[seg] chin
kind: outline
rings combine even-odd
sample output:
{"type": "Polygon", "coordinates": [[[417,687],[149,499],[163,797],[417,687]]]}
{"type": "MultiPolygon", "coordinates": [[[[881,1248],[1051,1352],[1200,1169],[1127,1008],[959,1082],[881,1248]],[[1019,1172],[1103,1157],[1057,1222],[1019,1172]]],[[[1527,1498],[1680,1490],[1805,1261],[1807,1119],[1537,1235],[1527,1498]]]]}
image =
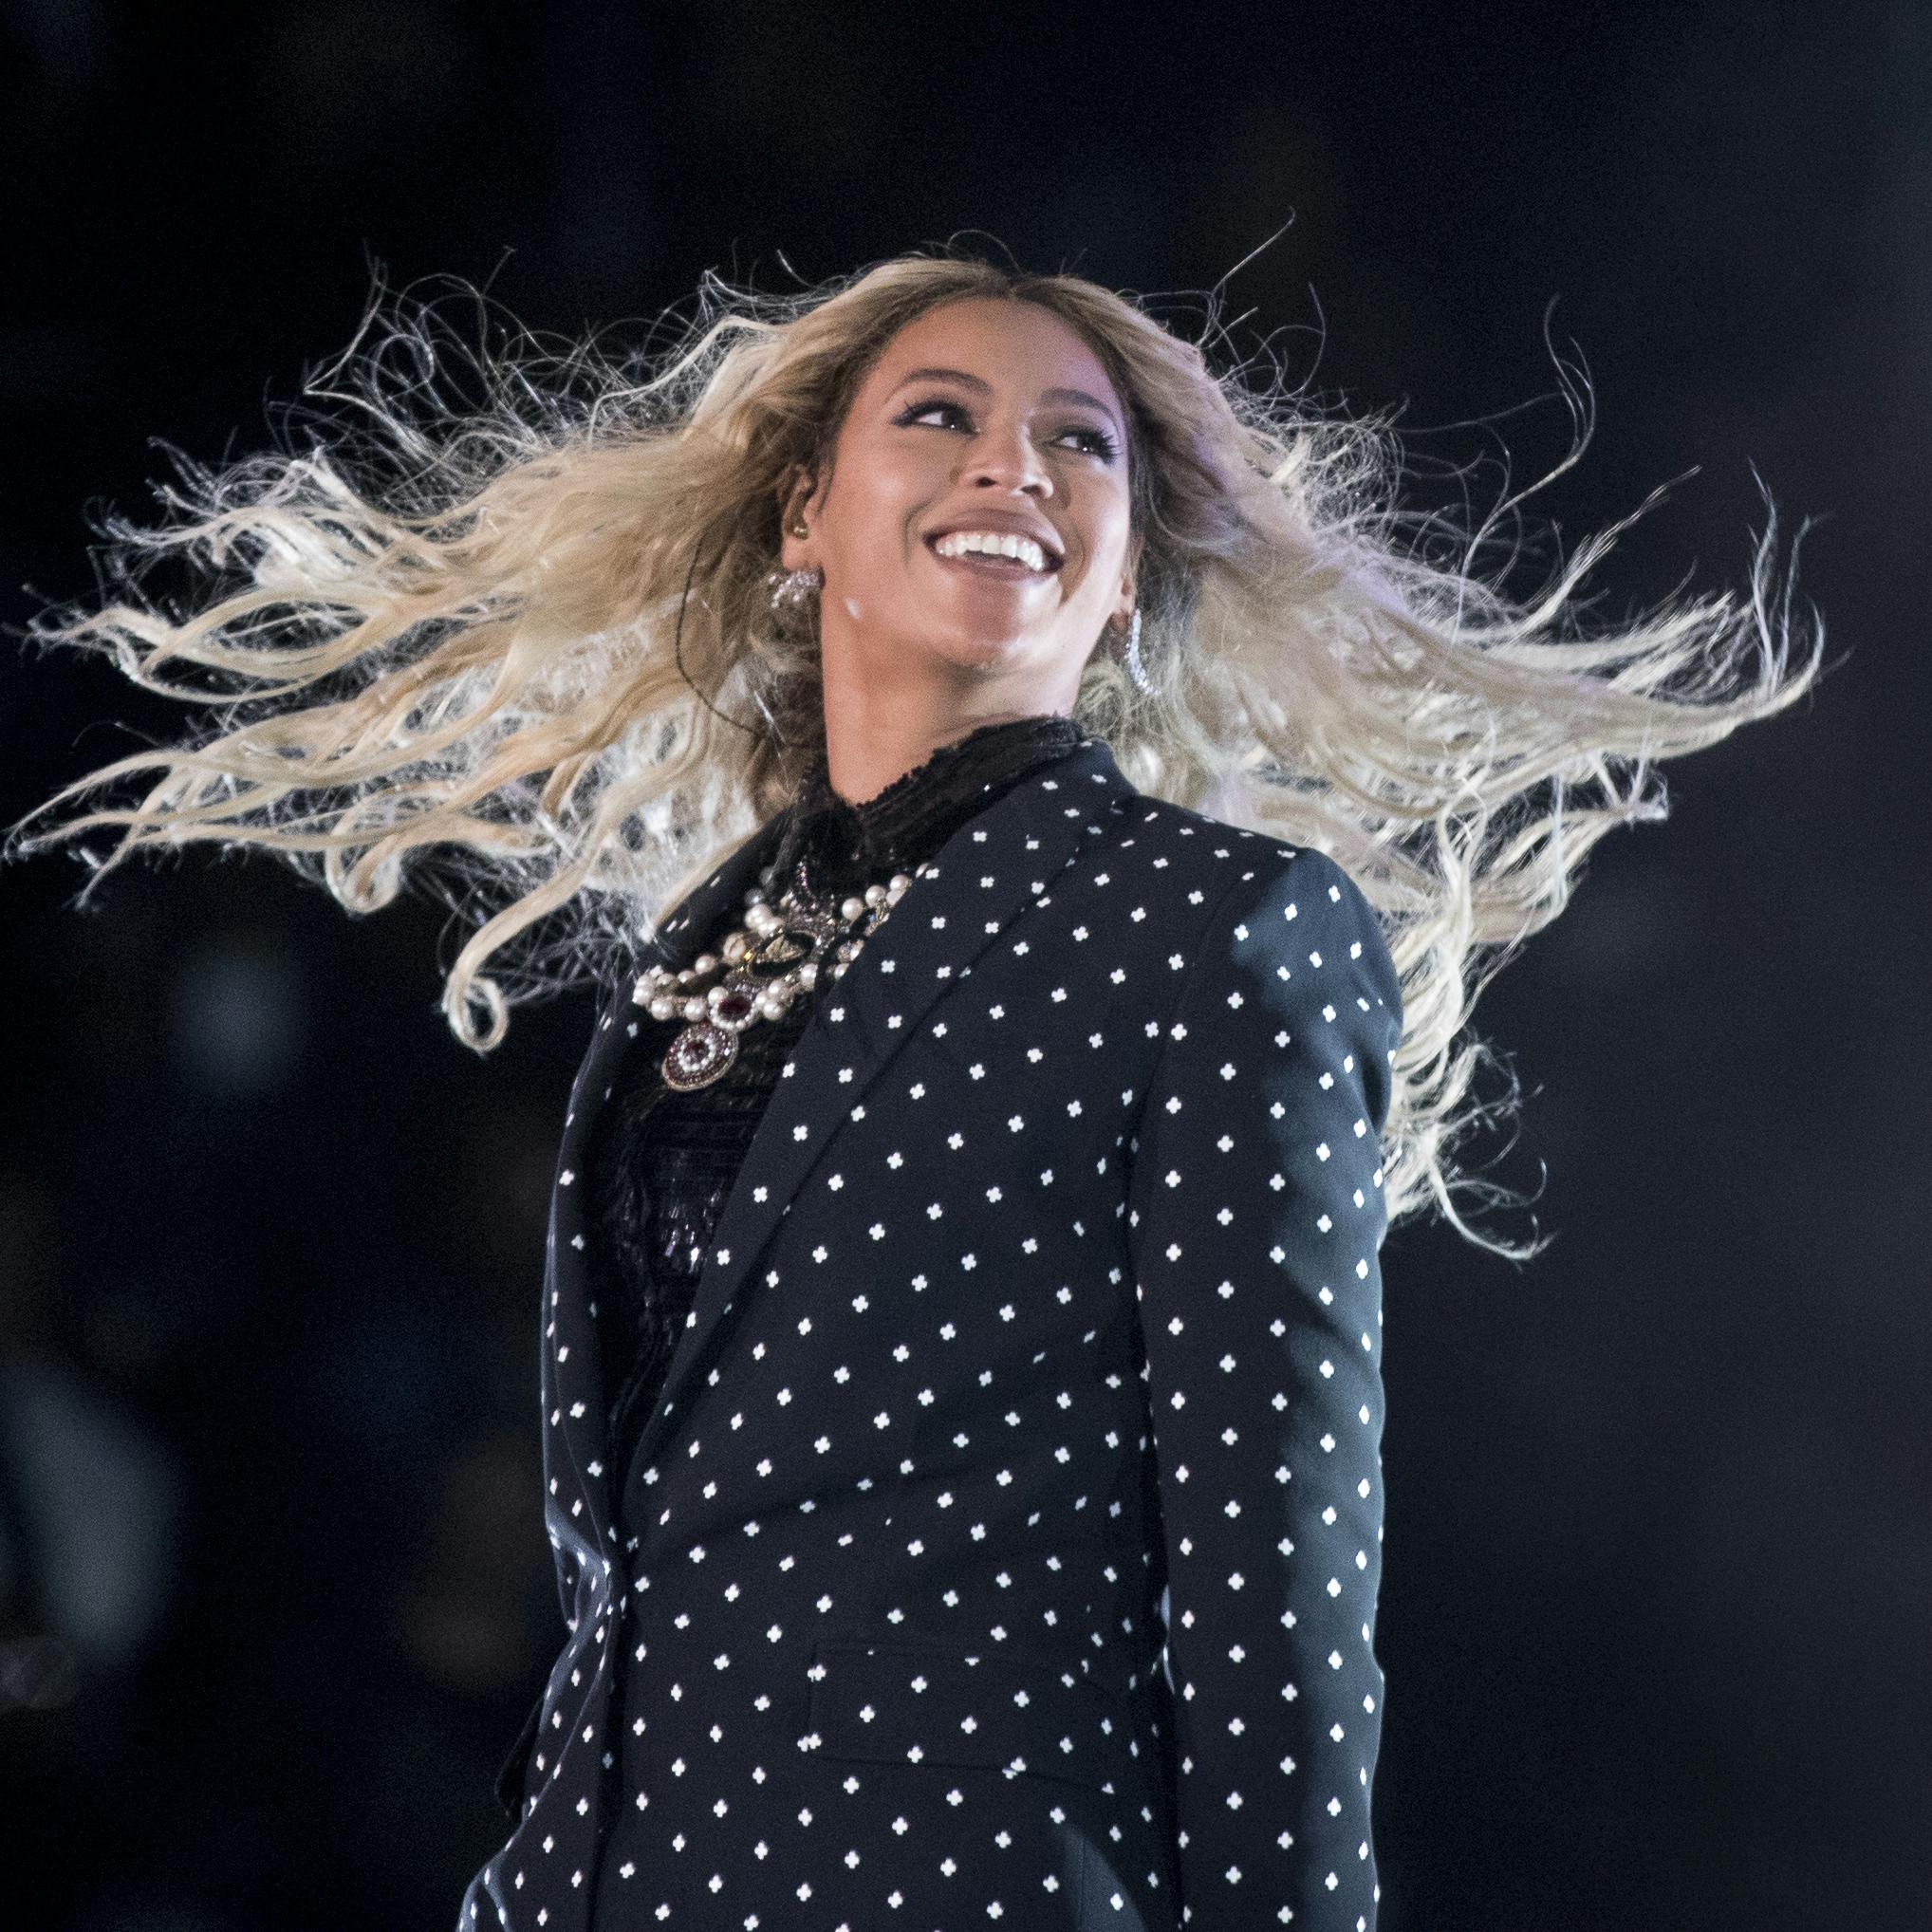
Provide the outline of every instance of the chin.
{"type": "Polygon", "coordinates": [[[941,637],[928,636],[918,641],[918,654],[938,669],[973,673],[993,673],[1012,669],[1024,659],[1026,640],[1022,637],[990,637],[983,632],[975,634],[961,633],[941,637]]]}
{"type": "Polygon", "coordinates": [[[980,644],[964,659],[962,668],[982,678],[1006,676],[1030,668],[1018,641],[993,645],[980,644]]]}
{"type": "Polygon", "coordinates": [[[1045,639],[1022,629],[992,631],[982,623],[973,626],[959,625],[911,632],[892,655],[892,671],[900,678],[920,665],[932,676],[975,680],[1045,669],[1050,655],[1045,639]]]}

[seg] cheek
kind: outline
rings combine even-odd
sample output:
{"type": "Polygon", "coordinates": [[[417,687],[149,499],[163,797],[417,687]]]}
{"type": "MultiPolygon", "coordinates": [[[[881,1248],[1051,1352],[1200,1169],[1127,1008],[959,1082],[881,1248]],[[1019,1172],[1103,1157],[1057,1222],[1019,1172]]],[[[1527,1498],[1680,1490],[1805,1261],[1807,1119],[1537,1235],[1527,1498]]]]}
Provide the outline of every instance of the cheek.
{"type": "Polygon", "coordinates": [[[1101,495],[1090,503],[1087,515],[1083,519],[1087,540],[1083,570],[1083,588],[1092,580],[1103,583],[1110,594],[1112,578],[1119,573],[1127,550],[1131,526],[1130,506],[1124,491],[1101,495]]]}
{"type": "Polygon", "coordinates": [[[889,458],[875,458],[844,479],[850,484],[841,510],[837,541],[847,561],[861,570],[888,566],[912,538],[921,508],[937,498],[928,466],[897,452],[889,458]]]}

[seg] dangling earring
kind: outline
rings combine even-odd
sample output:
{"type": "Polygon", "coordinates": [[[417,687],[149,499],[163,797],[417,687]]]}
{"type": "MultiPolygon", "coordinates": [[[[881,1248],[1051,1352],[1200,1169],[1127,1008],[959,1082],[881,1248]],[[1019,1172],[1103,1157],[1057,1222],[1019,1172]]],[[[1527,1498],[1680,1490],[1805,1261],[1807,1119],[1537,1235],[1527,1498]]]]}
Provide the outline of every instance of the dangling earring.
{"type": "Polygon", "coordinates": [[[825,572],[817,570],[773,570],[765,580],[766,588],[771,592],[771,619],[779,634],[789,644],[808,644],[818,634],[818,593],[825,588],[825,572]]]}
{"type": "Polygon", "coordinates": [[[1139,650],[1142,619],[1137,606],[1131,614],[1123,653],[1124,661],[1134,683],[1143,695],[1152,696],[1155,690],[1139,650]]]}
{"type": "MultiPolygon", "coordinates": [[[[766,579],[775,626],[782,638],[790,642],[803,643],[814,641],[817,629],[817,600],[824,584],[823,572],[815,568],[801,568],[790,571],[772,570],[766,579]]],[[[810,532],[801,517],[789,527],[789,533],[801,539],[810,532]]]]}
{"type": "MultiPolygon", "coordinates": [[[[691,678],[683,661],[682,643],[686,616],[699,560],[699,546],[694,545],[674,629],[674,658],[679,676],[706,708],[723,721],[754,736],[761,735],[760,728],[724,713],[691,678]]],[[[791,751],[799,748],[782,734],[764,697],[753,684],[752,696],[765,720],[764,732],[780,747],[791,751]]]]}

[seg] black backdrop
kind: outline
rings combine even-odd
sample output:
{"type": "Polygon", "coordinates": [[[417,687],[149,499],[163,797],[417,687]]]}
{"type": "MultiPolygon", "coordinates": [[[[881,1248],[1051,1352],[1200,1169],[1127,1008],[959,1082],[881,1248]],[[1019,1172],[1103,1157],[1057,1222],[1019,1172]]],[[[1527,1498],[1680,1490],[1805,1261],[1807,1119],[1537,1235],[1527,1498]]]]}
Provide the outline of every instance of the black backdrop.
{"type": "MultiPolygon", "coordinates": [[[[1533,1187],[1557,1244],[1525,1272],[1418,1226],[1387,1247],[1386,1735],[1377,1804],[1385,1928],[1910,1928],[1932,1923],[1927,1144],[1923,775],[1932,381],[1932,19],[1925,5],[1198,6],[1154,11],[271,0],[239,8],[3,0],[0,616],[88,588],[88,507],[144,510],[161,438],[207,458],[262,444],[269,407],[352,332],[372,276],[466,275],[547,329],[649,316],[714,268],[777,288],[969,230],[1123,288],[1202,289],[1293,219],[1225,291],[1317,390],[1364,409],[1398,403],[1430,456],[1481,456],[1487,419],[1551,391],[1542,316],[1586,355],[1601,413],[1590,455],[1548,498],[1569,542],[1696,467],[1607,570],[1607,611],[1744,571],[1760,473],[1787,515],[1819,517],[1804,564],[1840,666],[1798,710],[1674,769],[1674,817],[1601,846],[1576,902],[1487,996],[1480,1030],[1514,1058],[1528,1110],[1497,1178],[1533,1187]]],[[[536,1500],[535,1343],[544,1187],[586,1013],[580,998],[528,1010],[488,1062],[454,1045],[436,1012],[442,917],[418,901],[354,923],[276,866],[201,856],[117,877],[83,914],[61,859],[0,874],[6,1062],[0,1086],[1,1814],[9,1897],[37,1897],[36,1927],[137,1932],[442,1925],[502,1830],[489,1780],[558,1638],[536,1500]]],[[[169,720],[104,666],[1,655],[4,818],[169,720]]],[[[1560,454],[1568,424],[1549,401],[1503,419],[1520,481],[1560,454]]]]}

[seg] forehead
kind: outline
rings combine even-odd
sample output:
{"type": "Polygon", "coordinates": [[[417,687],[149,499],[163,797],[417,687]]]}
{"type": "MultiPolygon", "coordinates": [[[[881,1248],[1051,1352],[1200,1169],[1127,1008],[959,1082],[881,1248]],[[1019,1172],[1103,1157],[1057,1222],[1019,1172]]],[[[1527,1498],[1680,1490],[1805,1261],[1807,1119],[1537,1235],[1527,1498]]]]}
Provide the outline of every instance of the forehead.
{"type": "Polygon", "coordinates": [[[997,388],[1034,389],[1068,387],[1086,390],[1119,409],[1121,403],[1100,359],[1082,335],[1057,316],[1031,302],[975,297],[946,304],[905,324],[890,340],[864,387],[876,392],[891,389],[916,367],[946,367],[977,377],[997,388]]]}

